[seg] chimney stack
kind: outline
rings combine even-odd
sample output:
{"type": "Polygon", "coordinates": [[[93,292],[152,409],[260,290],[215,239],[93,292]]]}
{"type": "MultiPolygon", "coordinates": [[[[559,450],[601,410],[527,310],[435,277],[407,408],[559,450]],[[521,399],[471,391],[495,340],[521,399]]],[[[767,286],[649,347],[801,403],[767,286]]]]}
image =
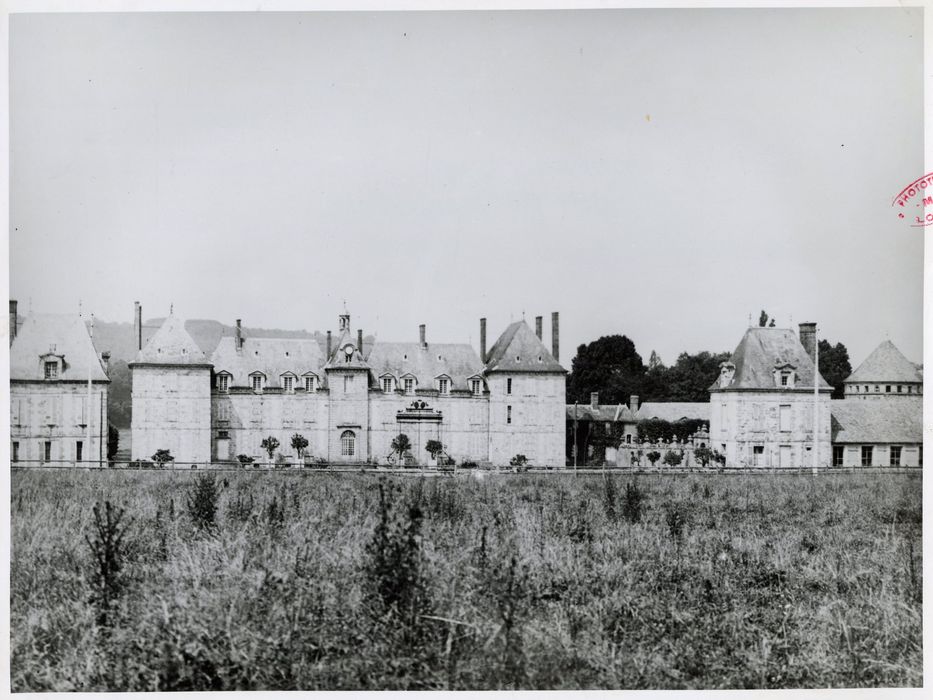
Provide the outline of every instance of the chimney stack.
{"type": "Polygon", "coordinates": [[[136,301],[134,304],[134,333],[137,350],[138,351],[142,350],[142,312],[140,302],[136,301]]]}
{"type": "Polygon", "coordinates": [[[480,358],[482,363],[485,364],[487,360],[486,353],[486,318],[480,318],[480,358]]]}
{"type": "Polygon", "coordinates": [[[9,300],[9,324],[10,343],[11,345],[17,334],[18,321],[17,300],[9,300]]]}
{"type": "Polygon", "coordinates": [[[240,351],[243,345],[243,341],[241,323],[241,319],[236,319],[235,336],[235,350],[240,351]]]}
{"type": "Polygon", "coordinates": [[[542,340],[543,334],[543,320],[542,316],[536,316],[535,321],[535,329],[536,335],[539,340],[542,340]]]}
{"type": "Polygon", "coordinates": [[[558,312],[552,312],[552,354],[555,360],[559,361],[559,317],[558,312]]]}
{"type": "Polygon", "coordinates": [[[419,333],[420,343],[422,348],[427,348],[426,337],[426,324],[419,324],[419,333]]]}
{"type": "Polygon", "coordinates": [[[101,353],[101,360],[105,374],[109,374],[109,363],[111,356],[111,351],[105,351],[101,353]]]}
{"type": "Polygon", "coordinates": [[[801,343],[812,361],[815,359],[816,333],[816,322],[799,323],[799,338],[801,343]]]}
{"type": "Polygon", "coordinates": [[[630,395],[630,410],[635,414],[639,409],[639,395],[630,395]]]}
{"type": "Polygon", "coordinates": [[[590,392],[590,405],[592,409],[597,409],[599,405],[599,396],[598,392],[590,392]]]}
{"type": "Polygon", "coordinates": [[[326,360],[329,361],[331,357],[332,349],[332,332],[328,329],[326,339],[326,360]]]}
{"type": "Polygon", "coordinates": [[[357,341],[358,339],[357,345],[360,355],[360,359],[363,360],[363,330],[358,328],[357,341]]]}

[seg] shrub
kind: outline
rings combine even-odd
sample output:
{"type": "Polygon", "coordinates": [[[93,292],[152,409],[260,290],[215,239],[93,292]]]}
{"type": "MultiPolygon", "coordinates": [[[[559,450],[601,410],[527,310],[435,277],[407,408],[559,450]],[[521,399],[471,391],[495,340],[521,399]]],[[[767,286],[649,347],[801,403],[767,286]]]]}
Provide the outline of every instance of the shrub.
{"type": "Polygon", "coordinates": [[[303,435],[295,433],[291,438],[290,445],[296,452],[299,461],[301,461],[310,442],[303,435]]]}
{"type": "Polygon", "coordinates": [[[239,463],[242,467],[246,467],[254,462],[254,458],[245,454],[239,454],[236,459],[237,459],[239,463]]]}
{"type": "Polygon", "coordinates": [[[705,468],[709,465],[713,458],[713,453],[711,449],[705,446],[699,446],[694,451],[694,458],[699,465],[705,468]]]}
{"type": "Polygon", "coordinates": [[[114,509],[110,502],[105,501],[105,515],[101,515],[99,504],[93,507],[93,538],[84,536],[93,556],[91,575],[92,590],[91,601],[96,607],[98,625],[107,626],[111,621],[110,608],[123,591],[125,584],[124,568],[126,553],[125,538],[129,524],[125,525],[120,524],[126,511],[114,509]]]}
{"type": "Polygon", "coordinates": [[[216,515],[220,491],[214,475],[205,474],[197,477],[193,489],[187,493],[187,508],[189,515],[198,530],[205,531],[212,530],[216,524],[216,515]]]}
{"type": "Polygon", "coordinates": [[[666,510],[666,523],[671,537],[679,543],[682,539],[684,529],[688,521],[688,515],[686,507],[680,503],[669,504],[666,510]]]}
{"type": "Polygon", "coordinates": [[[470,460],[466,460],[460,464],[460,468],[476,468],[478,464],[474,461],[470,460]]]}
{"type": "Polygon", "coordinates": [[[242,494],[238,493],[235,499],[230,501],[227,507],[227,516],[230,520],[238,522],[246,522],[251,516],[254,510],[254,500],[251,493],[246,498],[242,494]]]}
{"type": "Polygon", "coordinates": [[[155,454],[151,456],[151,461],[155,463],[160,468],[164,468],[164,465],[169,462],[173,462],[175,458],[171,454],[169,450],[165,449],[158,449],[155,454]]]}
{"type": "Polygon", "coordinates": [[[622,505],[622,516],[630,522],[640,522],[643,514],[646,508],[646,494],[639,488],[637,483],[626,483],[625,493],[622,505]]]}
{"type": "Polygon", "coordinates": [[[411,446],[410,440],[406,434],[401,433],[391,441],[391,447],[393,453],[397,453],[399,462],[404,464],[404,453],[410,450],[411,446]]]}
{"type": "Polygon", "coordinates": [[[527,457],[523,454],[516,454],[510,461],[510,466],[521,468],[527,466],[528,462],[527,457]]]}
{"type": "Polygon", "coordinates": [[[683,455],[682,452],[673,451],[669,451],[664,455],[663,463],[673,467],[680,465],[683,459],[683,455]]]}
{"type": "Polygon", "coordinates": [[[280,443],[278,439],[270,435],[262,440],[261,444],[261,448],[265,450],[268,455],[270,463],[271,462],[276,451],[280,445],[280,443]]]}
{"type": "Polygon", "coordinates": [[[432,459],[437,459],[439,454],[443,452],[444,448],[443,444],[440,441],[431,439],[426,442],[425,448],[427,452],[431,455],[432,459]]]}
{"type": "Polygon", "coordinates": [[[607,474],[603,480],[603,503],[605,514],[610,521],[614,521],[617,517],[616,502],[618,499],[618,490],[614,478],[607,474]]]}
{"type": "Polygon", "coordinates": [[[650,462],[653,468],[657,461],[661,458],[661,454],[657,450],[653,450],[648,452],[646,456],[650,462]]]}

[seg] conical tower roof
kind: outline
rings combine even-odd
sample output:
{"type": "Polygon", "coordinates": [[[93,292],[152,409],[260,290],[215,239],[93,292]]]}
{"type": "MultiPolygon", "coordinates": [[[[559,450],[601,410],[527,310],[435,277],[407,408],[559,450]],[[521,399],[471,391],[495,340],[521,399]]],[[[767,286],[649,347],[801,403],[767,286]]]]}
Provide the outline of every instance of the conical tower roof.
{"type": "Polygon", "coordinates": [[[184,321],[171,314],[140,352],[136,356],[135,363],[146,363],[180,365],[209,365],[208,359],[188,332],[184,329],[184,321]]]}
{"type": "Polygon", "coordinates": [[[845,381],[847,383],[886,383],[917,383],[922,382],[922,378],[916,366],[906,358],[890,340],[885,340],[867,357],[845,381]]]}

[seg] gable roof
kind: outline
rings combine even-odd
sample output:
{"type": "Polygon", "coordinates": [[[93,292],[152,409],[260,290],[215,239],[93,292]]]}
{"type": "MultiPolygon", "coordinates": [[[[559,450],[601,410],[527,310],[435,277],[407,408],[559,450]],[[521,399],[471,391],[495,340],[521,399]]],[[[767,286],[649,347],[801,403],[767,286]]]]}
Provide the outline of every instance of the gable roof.
{"type": "Polygon", "coordinates": [[[565,369],[559,364],[524,320],[511,323],[490,349],[486,362],[486,371],[512,371],[546,373],[566,373],[565,369]]]}
{"type": "Polygon", "coordinates": [[[438,343],[428,343],[426,347],[417,342],[375,342],[367,359],[373,374],[377,376],[390,373],[399,378],[407,374],[416,377],[419,388],[433,388],[433,380],[440,375],[448,375],[451,380],[451,389],[468,389],[468,379],[482,373],[483,366],[477,354],[470,344],[438,343]]]}
{"type": "Polygon", "coordinates": [[[89,372],[93,381],[109,381],[95,349],[83,319],[77,314],[35,314],[25,320],[10,348],[10,380],[44,380],[44,369],[40,357],[51,354],[63,357],[59,380],[87,381],[89,372]]]}
{"type": "Polygon", "coordinates": [[[138,352],[134,363],[150,363],[180,365],[206,365],[208,361],[207,357],[190,335],[185,329],[183,321],[171,314],[142,349],[138,352]]]}
{"type": "Polygon", "coordinates": [[[267,382],[266,386],[272,387],[280,385],[282,375],[289,372],[298,376],[313,372],[323,379],[324,352],[319,342],[313,338],[244,338],[242,348],[237,352],[235,337],[222,337],[211,358],[215,372],[229,372],[232,376],[232,385],[237,386],[249,386],[249,375],[260,371],[266,376],[267,382]]]}
{"type": "Polygon", "coordinates": [[[333,341],[330,358],[326,358],[325,368],[346,369],[369,369],[370,365],[366,361],[364,355],[365,348],[361,348],[357,346],[357,339],[352,336],[347,328],[340,333],[340,335],[333,341]],[[347,359],[343,350],[349,344],[355,349],[347,361],[347,359]]]}
{"type": "Polygon", "coordinates": [[[682,419],[710,421],[710,402],[646,402],[641,404],[635,416],[636,421],[655,418],[671,422],[676,422],[682,419]]]}
{"type": "Polygon", "coordinates": [[[634,422],[635,419],[629,407],[624,404],[599,404],[595,408],[590,404],[566,404],[566,412],[568,420],[607,422],[634,422]]]}
{"type": "Polygon", "coordinates": [[[909,443],[918,444],[922,442],[922,408],[919,402],[907,401],[875,402],[852,399],[831,401],[831,419],[832,439],[833,443],[909,443]]]}
{"type": "Polygon", "coordinates": [[[905,382],[909,383],[922,382],[922,377],[916,365],[909,361],[890,340],[885,340],[861,363],[851,375],[844,380],[846,383],[873,382],[878,383],[905,382]]]}
{"type": "MultiPolygon", "coordinates": [[[[731,382],[725,387],[720,387],[718,379],[710,386],[710,391],[725,391],[739,389],[779,389],[785,391],[799,390],[808,388],[813,391],[815,368],[812,360],[800,342],[796,333],[789,329],[754,327],[748,329],[730,358],[735,367],[735,372],[731,382]],[[787,363],[792,364],[796,369],[796,381],[793,389],[775,386],[773,375],[775,367],[787,363]]],[[[829,390],[833,388],[819,375],[819,388],[829,390]]]]}

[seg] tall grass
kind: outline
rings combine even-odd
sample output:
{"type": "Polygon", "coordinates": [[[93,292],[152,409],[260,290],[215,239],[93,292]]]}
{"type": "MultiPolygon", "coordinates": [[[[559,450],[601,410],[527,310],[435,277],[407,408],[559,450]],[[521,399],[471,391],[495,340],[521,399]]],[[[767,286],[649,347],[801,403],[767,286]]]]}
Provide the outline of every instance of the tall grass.
{"type": "Polygon", "coordinates": [[[16,472],[12,476],[11,667],[13,690],[658,688],[911,686],[921,684],[921,598],[920,479],[905,475],[699,475],[607,483],[604,477],[538,476],[375,480],[365,475],[236,474],[218,489],[211,537],[203,537],[193,515],[174,511],[198,490],[197,475],[111,472],[72,474],[16,472]],[[94,574],[95,504],[108,501],[134,523],[121,541],[119,585],[107,599],[107,620],[100,620],[101,579],[94,574]]]}

